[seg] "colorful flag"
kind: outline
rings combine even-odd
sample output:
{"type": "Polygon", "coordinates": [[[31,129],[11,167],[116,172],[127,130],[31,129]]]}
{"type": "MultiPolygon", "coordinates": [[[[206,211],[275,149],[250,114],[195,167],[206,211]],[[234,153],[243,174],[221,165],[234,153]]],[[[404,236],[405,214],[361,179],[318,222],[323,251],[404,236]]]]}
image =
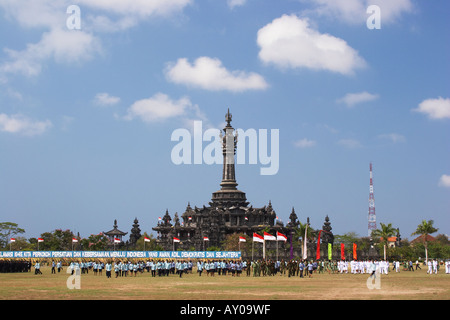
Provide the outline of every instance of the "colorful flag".
{"type": "Polygon", "coordinates": [[[120,239],[116,238],[114,238],[114,243],[119,243],[122,241],[120,239]]]}
{"type": "Polygon", "coordinates": [[[72,238],[72,242],[78,242],[78,239],[74,238],[72,238]]]}
{"type": "Polygon", "coordinates": [[[158,221],[162,221],[162,218],[160,217],[158,217],[158,221]]]}
{"type": "Polygon", "coordinates": [[[303,259],[306,260],[307,258],[307,234],[308,224],[306,224],[305,231],[304,240],[303,238],[304,243],[303,252],[303,259]]]}
{"type": "Polygon", "coordinates": [[[264,243],[264,238],[262,236],[255,233],[253,233],[253,241],[257,242],[264,243]]]}
{"type": "Polygon", "coordinates": [[[208,237],[204,237],[203,240],[205,241],[209,241],[209,238],[208,237]]]}
{"type": "Polygon", "coordinates": [[[10,238],[10,242],[15,242],[17,240],[14,238],[10,238]]]}
{"type": "Polygon", "coordinates": [[[146,242],[150,242],[150,239],[146,237],[144,237],[144,241],[146,242]]]}
{"type": "Polygon", "coordinates": [[[180,239],[179,239],[175,237],[173,238],[173,242],[180,242],[180,239]]]}
{"type": "Polygon", "coordinates": [[[354,242],[353,245],[353,259],[356,260],[357,260],[357,254],[356,249],[357,251],[357,246],[354,242]]]}
{"type": "Polygon", "coordinates": [[[330,243],[328,243],[328,260],[332,260],[332,244],[330,243]]]}
{"type": "Polygon", "coordinates": [[[246,238],[241,236],[239,238],[239,242],[246,242],[246,238]]]}
{"type": "Polygon", "coordinates": [[[287,241],[287,236],[277,231],[277,241],[287,241]]]}
{"type": "Polygon", "coordinates": [[[269,240],[271,241],[274,240],[272,241],[276,240],[276,237],[268,233],[264,232],[264,240],[269,240]]]}
{"type": "Polygon", "coordinates": [[[45,239],[39,238],[38,237],[38,242],[43,242],[44,240],[45,239]]]}
{"type": "Polygon", "coordinates": [[[341,243],[341,260],[345,260],[345,247],[343,243],[341,243]]]}
{"type": "Polygon", "coordinates": [[[322,230],[320,230],[318,236],[317,249],[316,256],[316,260],[319,260],[320,258],[320,238],[322,230]]]}

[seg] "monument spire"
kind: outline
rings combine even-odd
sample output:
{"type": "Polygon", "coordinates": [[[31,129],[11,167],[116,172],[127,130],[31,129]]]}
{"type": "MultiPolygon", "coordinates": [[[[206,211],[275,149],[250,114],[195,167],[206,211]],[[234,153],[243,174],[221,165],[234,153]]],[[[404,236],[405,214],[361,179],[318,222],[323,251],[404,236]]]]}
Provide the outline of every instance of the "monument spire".
{"type": "Polygon", "coordinates": [[[225,118],[227,123],[220,135],[222,139],[223,159],[223,167],[222,180],[220,184],[221,189],[213,194],[212,202],[216,203],[243,206],[247,205],[245,193],[237,189],[237,185],[235,174],[235,156],[238,136],[231,124],[232,116],[228,108],[225,118]]]}

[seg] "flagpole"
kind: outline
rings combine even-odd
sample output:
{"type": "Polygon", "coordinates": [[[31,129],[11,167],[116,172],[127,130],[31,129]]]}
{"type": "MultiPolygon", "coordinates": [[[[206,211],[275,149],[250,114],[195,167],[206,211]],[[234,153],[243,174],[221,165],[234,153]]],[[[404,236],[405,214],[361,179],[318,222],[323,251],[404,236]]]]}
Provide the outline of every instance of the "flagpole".
{"type": "Polygon", "coordinates": [[[278,262],[278,238],[276,241],[276,258],[278,262]]]}
{"type": "Polygon", "coordinates": [[[263,260],[265,260],[265,242],[266,242],[264,238],[263,243],[263,260]]]}
{"type": "Polygon", "coordinates": [[[252,262],[254,259],[254,239],[252,242],[252,262]]]}

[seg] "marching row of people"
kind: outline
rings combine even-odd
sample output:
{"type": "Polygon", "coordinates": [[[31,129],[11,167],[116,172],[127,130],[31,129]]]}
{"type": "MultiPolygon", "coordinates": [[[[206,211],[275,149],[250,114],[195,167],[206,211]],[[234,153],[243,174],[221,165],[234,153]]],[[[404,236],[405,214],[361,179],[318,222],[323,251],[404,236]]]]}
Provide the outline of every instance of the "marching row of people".
{"type": "MultiPolygon", "coordinates": [[[[400,267],[403,266],[403,271],[412,271],[421,269],[419,261],[414,262],[410,261],[403,262],[397,261],[390,262],[385,260],[351,260],[330,261],[322,260],[318,261],[297,259],[299,260],[253,260],[198,260],[194,263],[190,260],[163,260],[131,261],[73,261],[67,266],[72,274],[78,269],[82,275],[92,271],[94,275],[102,275],[104,269],[109,279],[113,270],[116,277],[126,277],[133,274],[136,278],[138,273],[151,272],[152,277],[175,274],[182,278],[182,274],[191,273],[195,264],[199,277],[204,273],[208,276],[225,275],[240,276],[244,271],[247,276],[273,276],[277,274],[291,276],[311,276],[315,273],[341,273],[361,274],[377,272],[381,274],[388,274],[392,265],[391,271],[400,272],[400,267]]],[[[440,268],[440,262],[434,258],[427,261],[427,274],[437,274],[440,268]]],[[[62,261],[52,261],[52,274],[62,270],[62,261]]],[[[35,274],[42,274],[39,259],[35,264],[35,274]]],[[[443,263],[445,267],[445,273],[450,274],[450,259],[443,263]]],[[[28,269],[31,264],[21,264],[28,269]]]]}

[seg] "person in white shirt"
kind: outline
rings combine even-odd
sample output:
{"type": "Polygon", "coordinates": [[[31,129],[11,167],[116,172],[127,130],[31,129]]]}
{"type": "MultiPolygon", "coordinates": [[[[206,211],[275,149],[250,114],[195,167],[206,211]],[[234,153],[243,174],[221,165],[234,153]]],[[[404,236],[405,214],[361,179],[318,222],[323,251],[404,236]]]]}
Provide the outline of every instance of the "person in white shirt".
{"type": "Polygon", "coordinates": [[[438,270],[438,261],[435,259],[434,258],[432,262],[433,268],[433,273],[437,274],[438,270]]]}
{"type": "Polygon", "coordinates": [[[427,265],[428,267],[427,274],[432,274],[432,261],[430,260],[428,260],[427,265]]]}

